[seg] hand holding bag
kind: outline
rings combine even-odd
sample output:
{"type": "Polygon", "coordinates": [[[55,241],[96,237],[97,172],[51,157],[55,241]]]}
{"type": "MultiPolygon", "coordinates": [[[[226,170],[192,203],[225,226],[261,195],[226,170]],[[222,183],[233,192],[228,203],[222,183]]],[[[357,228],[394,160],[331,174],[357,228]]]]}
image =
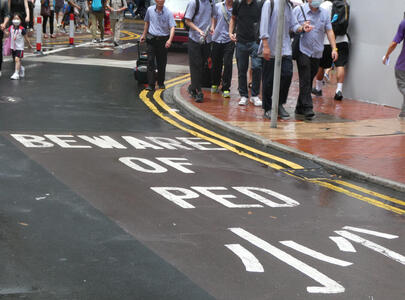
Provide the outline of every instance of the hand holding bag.
{"type": "Polygon", "coordinates": [[[3,55],[6,56],[11,56],[11,36],[7,37],[4,41],[3,48],[3,55]]]}

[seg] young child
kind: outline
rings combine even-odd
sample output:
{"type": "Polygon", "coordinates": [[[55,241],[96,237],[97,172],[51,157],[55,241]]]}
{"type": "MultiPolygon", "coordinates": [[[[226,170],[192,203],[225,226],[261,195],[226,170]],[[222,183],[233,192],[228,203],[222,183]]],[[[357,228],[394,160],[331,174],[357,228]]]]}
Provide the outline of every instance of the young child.
{"type": "Polygon", "coordinates": [[[13,59],[15,63],[15,70],[14,74],[10,78],[13,80],[17,80],[25,76],[25,68],[21,65],[21,61],[23,57],[24,51],[24,39],[28,44],[31,49],[32,46],[26,35],[26,29],[23,27],[21,25],[22,18],[20,14],[17,13],[13,15],[12,21],[12,25],[4,32],[7,37],[11,36],[11,51],[13,59]]]}

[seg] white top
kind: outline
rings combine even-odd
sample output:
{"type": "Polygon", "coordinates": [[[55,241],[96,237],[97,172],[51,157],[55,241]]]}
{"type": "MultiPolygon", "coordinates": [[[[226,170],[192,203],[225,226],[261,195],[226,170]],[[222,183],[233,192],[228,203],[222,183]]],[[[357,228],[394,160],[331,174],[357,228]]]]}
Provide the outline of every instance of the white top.
{"type": "MultiPolygon", "coordinates": [[[[331,18],[333,3],[330,1],[325,1],[321,4],[320,8],[321,7],[328,11],[331,20],[331,18]]],[[[347,35],[343,35],[345,36],[336,36],[336,44],[344,42],[349,42],[347,35]]],[[[326,45],[330,45],[330,43],[327,37],[327,35],[325,35],[324,44],[326,45]]],[[[349,3],[348,0],[347,2],[349,3]]]]}
{"type": "Polygon", "coordinates": [[[9,47],[13,50],[24,50],[24,36],[26,33],[26,31],[24,27],[20,26],[16,28],[15,28],[14,25],[10,26],[8,30],[9,30],[11,39],[11,47],[9,47]]]}

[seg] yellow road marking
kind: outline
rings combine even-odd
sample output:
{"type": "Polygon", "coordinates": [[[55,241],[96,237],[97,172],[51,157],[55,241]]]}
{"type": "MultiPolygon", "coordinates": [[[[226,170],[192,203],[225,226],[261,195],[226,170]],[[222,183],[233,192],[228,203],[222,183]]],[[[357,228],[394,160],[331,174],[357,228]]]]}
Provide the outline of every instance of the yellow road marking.
{"type": "MultiPolygon", "coordinates": [[[[212,136],[220,139],[241,148],[265,157],[266,157],[284,164],[294,169],[304,169],[304,167],[284,159],[256,149],[226,137],[218,134],[199,125],[185,118],[174,111],[159,97],[155,97],[156,102],[171,115],[180,121],[196,129],[206,133],[212,136]]],[[[185,79],[176,82],[168,86],[169,87],[188,81],[190,79],[185,79]]]]}
{"type": "Polygon", "coordinates": [[[178,81],[181,79],[189,78],[190,76],[190,74],[186,74],[181,76],[165,81],[165,84],[167,84],[178,81]]]}
{"type": "Polygon", "coordinates": [[[389,201],[395,203],[399,204],[405,207],[405,201],[402,201],[385,195],[375,192],[371,191],[353,184],[340,180],[334,180],[334,182],[339,183],[337,184],[343,185],[348,187],[373,196],[389,201]]]}
{"type": "Polygon", "coordinates": [[[129,31],[123,30],[121,32],[128,35],[129,36],[121,38],[119,39],[125,41],[137,39],[141,36],[140,35],[129,31]]]}
{"type": "Polygon", "coordinates": [[[355,193],[352,192],[337,186],[331,184],[326,182],[318,181],[311,181],[313,182],[324,187],[328,188],[341,193],[345,194],[349,196],[366,202],[375,206],[380,207],[393,212],[400,214],[405,214],[405,210],[391,206],[374,199],[355,193]]]}
{"type": "MultiPolygon", "coordinates": [[[[268,162],[246,153],[215,139],[211,138],[193,130],[191,130],[181,125],[174,120],[162,114],[157,108],[147,97],[147,92],[144,91],[139,95],[142,100],[154,113],[174,126],[193,135],[204,139],[238,154],[245,157],[249,158],[279,170],[284,170],[279,166],[268,162]]],[[[363,201],[375,206],[400,214],[405,214],[405,210],[386,204],[374,199],[358,194],[327,182],[321,181],[323,179],[313,179],[305,178],[283,171],[286,174],[305,181],[310,182],[346,195],[353,198],[363,201]]],[[[238,146],[247,150],[252,149],[255,154],[264,153],[267,158],[269,156],[274,157],[274,156],[222,136],[204,128],[186,119],[172,110],[161,98],[161,94],[164,90],[159,90],[154,93],[154,98],[157,103],[171,115],[184,123],[218,138],[238,146]]],[[[337,183],[370,195],[402,205],[404,206],[405,202],[355,185],[339,180],[331,181],[337,183]]],[[[187,74],[166,82],[173,82],[166,87],[168,88],[188,81],[190,79],[181,79],[190,76],[187,74]]],[[[289,163],[289,161],[283,160],[289,163]]]]}
{"type": "MultiPolygon", "coordinates": [[[[257,158],[252,155],[243,152],[225,143],[209,137],[193,130],[187,128],[183,126],[174,120],[162,114],[152,102],[148,99],[146,89],[140,93],[140,97],[143,102],[158,116],[172,125],[190,134],[195,136],[206,140],[221,147],[229,150],[240,155],[256,161],[278,170],[282,170],[284,168],[276,164],[265,161],[261,159],[257,158]]],[[[158,90],[153,97],[159,97],[164,90],[158,90]]]]}

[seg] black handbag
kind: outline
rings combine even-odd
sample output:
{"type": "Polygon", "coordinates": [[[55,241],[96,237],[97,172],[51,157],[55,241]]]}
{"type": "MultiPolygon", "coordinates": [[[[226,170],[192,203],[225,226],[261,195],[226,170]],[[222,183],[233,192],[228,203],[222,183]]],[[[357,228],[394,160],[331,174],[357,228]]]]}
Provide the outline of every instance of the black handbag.
{"type": "MultiPolygon", "coordinates": [[[[300,52],[300,42],[301,36],[305,33],[303,32],[299,33],[295,33],[293,38],[292,45],[292,56],[293,60],[297,60],[299,56],[300,52]]],[[[302,6],[300,6],[305,22],[307,21],[305,14],[303,10],[302,6]]]]}
{"type": "Polygon", "coordinates": [[[49,1],[47,0],[43,3],[45,4],[41,4],[40,13],[41,16],[46,17],[50,17],[51,13],[49,3],[49,1]]]}

